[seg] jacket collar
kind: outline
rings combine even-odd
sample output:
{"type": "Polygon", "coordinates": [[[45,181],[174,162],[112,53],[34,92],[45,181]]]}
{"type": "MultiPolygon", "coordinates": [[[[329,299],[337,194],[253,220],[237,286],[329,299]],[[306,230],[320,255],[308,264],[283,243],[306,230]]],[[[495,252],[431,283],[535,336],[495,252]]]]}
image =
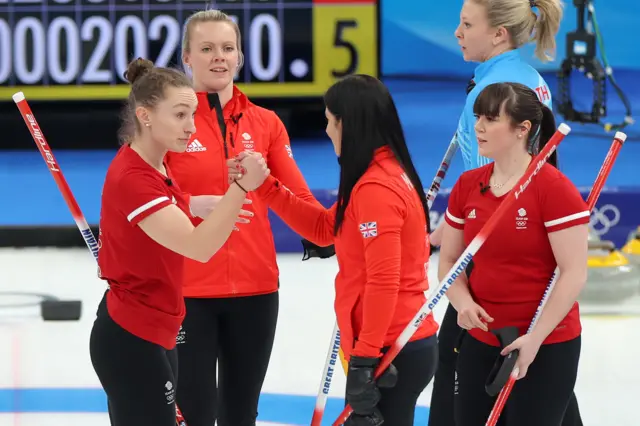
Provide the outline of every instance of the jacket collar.
{"type": "Polygon", "coordinates": [[[389,158],[394,157],[394,153],[388,145],[384,146],[376,149],[374,152],[373,161],[377,161],[389,158]]]}
{"type": "MultiPolygon", "coordinates": [[[[394,157],[394,155],[392,151],[388,145],[375,149],[374,154],[371,162],[370,165],[385,159],[394,157]]],[[[337,155],[337,161],[341,166],[341,157],[337,155]]]]}
{"type": "Polygon", "coordinates": [[[516,61],[521,61],[520,53],[518,49],[514,49],[505,52],[501,54],[497,55],[486,61],[477,66],[474,72],[474,80],[476,83],[480,81],[489,74],[492,68],[498,64],[503,62],[516,61]]]}
{"type": "MultiPolygon", "coordinates": [[[[225,120],[243,113],[252,104],[249,100],[247,96],[234,85],[232,99],[224,106],[223,113],[225,120]]],[[[196,93],[198,100],[198,112],[209,114],[215,111],[216,105],[220,105],[218,93],[198,92],[196,93]]]]}

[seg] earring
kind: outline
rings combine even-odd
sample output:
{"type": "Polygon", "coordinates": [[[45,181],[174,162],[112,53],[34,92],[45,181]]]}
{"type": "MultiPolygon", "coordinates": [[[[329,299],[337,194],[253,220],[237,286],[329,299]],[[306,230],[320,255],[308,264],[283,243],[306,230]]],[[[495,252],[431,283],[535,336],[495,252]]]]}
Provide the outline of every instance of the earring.
{"type": "Polygon", "coordinates": [[[150,127],[150,123],[145,123],[146,128],[147,127],[150,127]]]}

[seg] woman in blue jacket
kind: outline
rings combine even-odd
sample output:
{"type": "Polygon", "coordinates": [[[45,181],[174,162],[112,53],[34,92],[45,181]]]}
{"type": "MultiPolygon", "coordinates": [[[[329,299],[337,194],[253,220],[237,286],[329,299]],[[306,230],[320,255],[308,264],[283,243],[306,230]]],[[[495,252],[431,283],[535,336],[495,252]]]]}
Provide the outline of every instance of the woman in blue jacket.
{"type": "MultiPolygon", "coordinates": [[[[539,73],[521,58],[519,49],[531,40],[536,44],[535,55],[544,62],[550,60],[555,49],[555,39],[562,17],[562,7],[559,0],[466,0],[461,10],[460,21],[455,33],[465,61],[478,62],[473,79],[467,89],[468,93],[455,136],[464,162],[465,171],[486,165],[490,160],[479,155],[474,127],[476,120],[473,111],[473,106],[478,95],[485,87],[493,83],[506,82],[520,83],[534,90],[542,102],[551,109],[553,100],[548,85],[539,73]]],[[[456,346],[464,331],[457,325],[457,312],[449,303],[439,334],[439,364],[435,377],[430,409],[429,426],[449,426],[454,424],[453,414],[456,359],[456,346]]],[[[566,411],[563,426],[582,426],[576,398],[574,394],[566,411]]],[[[442,227],[438,227],[431,235],[431,245],[440,246],[442,227]]]]}

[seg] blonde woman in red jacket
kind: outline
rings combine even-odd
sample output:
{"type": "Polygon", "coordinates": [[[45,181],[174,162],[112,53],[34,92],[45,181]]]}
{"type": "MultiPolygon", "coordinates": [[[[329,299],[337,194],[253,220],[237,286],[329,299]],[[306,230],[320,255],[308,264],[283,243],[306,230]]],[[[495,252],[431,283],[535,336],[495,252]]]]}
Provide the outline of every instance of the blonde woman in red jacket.
{"type": "MultiPolygon", "coordinates": [[[[239,220],[244,222],[210,261],[204,264],[188,260],[184,264],[183,286],[187,314],[178,337],[179,373],[177,401],[189,426],[212,426],[216,421],[219,426],[255,426],[259,397],[271,355],[279,307],[279,275],[273,237],[268,218],[268,208],[262,200],[249,193],[245,206],[246,214],[239,220]]],[[[313,197],[294,161],[285,127],[275,113],[255,105],[233,83],[233,78],[242,66],[241,36],[237,25],[225,14],[216,9],[196,12],[187,20],[183,42],[183,61],[192,77],[198,100],[195,116],[196,133],[192,137],[185,153],[167,155],[167,162],[182,190],[190,195],[190,205],[194,216],[205,217],[211,207],[212,196],[225,194],[229,185],[226,161],[244,150],[260,153],[271,171],[300,197],[315,202],[313,197]]],[[[196,225],[202,220],[196,217],[192,222],[196,225]]]]}

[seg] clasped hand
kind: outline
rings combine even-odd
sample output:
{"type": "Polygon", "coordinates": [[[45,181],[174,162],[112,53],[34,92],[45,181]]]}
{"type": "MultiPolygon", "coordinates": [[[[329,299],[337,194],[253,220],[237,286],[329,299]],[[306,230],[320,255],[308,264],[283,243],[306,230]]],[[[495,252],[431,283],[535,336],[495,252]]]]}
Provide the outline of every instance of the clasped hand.
{"type": "Polygon", "coordinates": [[[251,191],[257,189],[265,180],[269,176],[270,171],[263,157],[260,153],[247,151],[243,151],[235,157],[227,160],[228,179],[230,184],[236,181],[247,191],[251,191]]]}
{"type": "MultiPolygon", "coordinates": [[[[243,152],[234,158],[227,160],[227,165],[229,180],[230,184],[237,180],[243,189],[249,191],[254,190],[260,186],[269,175],[270,171],[264,159],[261,154],[252,152],[243,152]]],[[[190,205],[191,213],[196,217],[204,219],[214,210],[223,197],[219,195],[200,195],[191,197],[190,205]]],[[[241,208],[236,223],[250,223],[250,218],[254,216],[253,212],[241,208]]],[[[251,199],[245,197],[244,204],[252,204],[251,199]]],[[[236,226],[234,230],[239,230],[236,226]]]]}

